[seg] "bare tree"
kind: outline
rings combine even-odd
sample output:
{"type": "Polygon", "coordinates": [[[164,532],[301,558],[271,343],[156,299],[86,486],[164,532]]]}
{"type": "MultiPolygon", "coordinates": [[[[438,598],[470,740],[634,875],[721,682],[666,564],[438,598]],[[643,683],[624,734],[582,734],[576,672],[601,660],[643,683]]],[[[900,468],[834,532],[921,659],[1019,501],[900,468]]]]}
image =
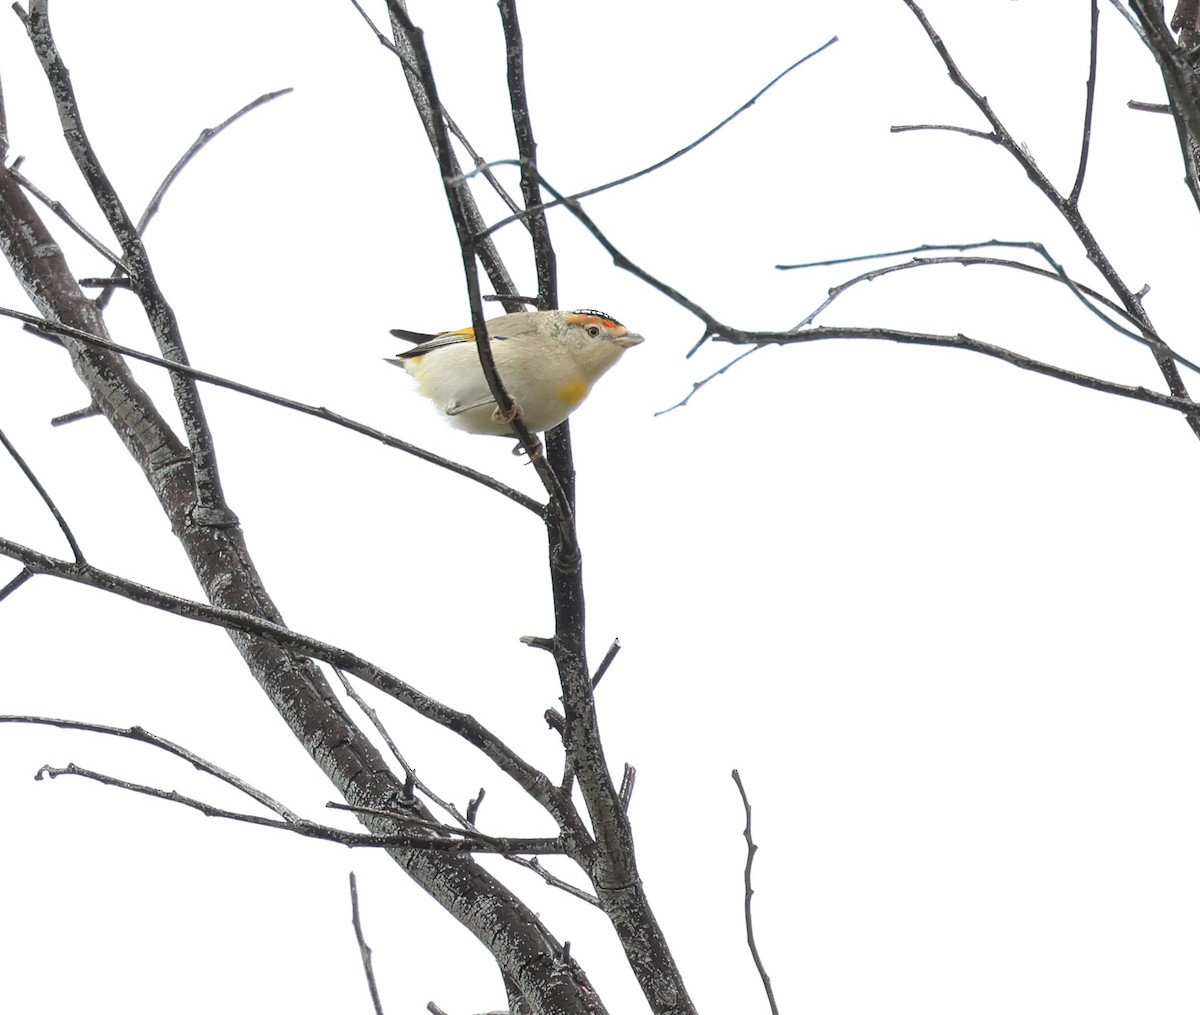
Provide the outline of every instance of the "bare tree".
{"type": "MultiPolygon", "coordinates": [[[[582,556],[576,527],[575,469],[568,423],[539,438],[516,417],[513,433],[544,488],[537,498],[354,419],[191,367],[179,322],[159,282],[142,238],[164,192],[196,151],[229,123],[279,93],[265,95],[198,140],[137,220],[128,212],[89,141],[64,54],[52,34],[47,0],[34,0],[19,14],[51,88],[71,154],[118,247],[86,237],[113,267],[106,279],[78,279],[37,202],[81,232],[66,210],[22,175],[0,113],[0,246],[37,312],[1,311],[65,348],[92,402],[60,423],[99,414],[108,421],[149,484],[203,591],[205,601],[185,599],[97,566],[39,479],[7,436],[0,439],[52,513],[73,553],[67,560],[0,536],[0,553],[20,565],[0,599],[15,595],[35,577],[59,578],[224,630],[278,714],[366,831],[356,832],[306,818],[230,772],[151,732],[35,716],[5,716],[4,722],[56,725],[137,740],[184,759],[252,800],[259,810],[242,812],[78,766],[43,769],[48,776],[76,775],[174,801],[214,815],[282,828],[303,836],[380,849],[484,946],[497,964],[510,1012],[563,1013],[608,1011],[566,938],[477,858],[498,853],[605,914],[651,1012],[682,1013],[697,1011],[642,882],[628,815],[635,770],[614,781],[593,692],[620,649],[617,641],[597,666],[587,657],[582,556]],[[555,631],[524,640],[553,658],[563,707],[544,716],[561,741],[561,774],[550,775],[513,750],[498,733],[360,655],[291,627],[276,607],[251,554],[219,467],[219,450],[200,395],[208,384],[267,401],[370,438],[464,478],[536,515],[544,524],[555,631]],[[358,690],[364,684],[461,739],[512,780],[554,823],[553,835],[491,835],[476,824],[483,791],[462,809],[437,793],[436,780],[419,774],[358,690]],[[159,345],[157,356],[112,341],[103,312],[117,289],[132,291],[159,345]],[[130,371],[131,358],[168,371],[181,432],[130,371]],[[555,876],[538,861],[541,856],[564,856],[585,876],[586,889],[555,876]]],[[[485,283],[506,310],[558,307],[557,268],[548,210],[565,208],[623,268],[692,313],[700,323],[697,344],[716,341],[755,349],[832,339],[870,339],[968,350],[1070,383],[1178,412],[1200,437],[1200,409],[1188,392],[1182,371],[1197,369],[1157,332],[1138,292],[1119,275],[1079,207],[1087,173],[1097,65],[1098,0],[1091,2],[1091,66],[1077,170],[1068,189],[1054,184],[970,81],[917,4],[904,0],[957,87],[977,109],[983,125],[902,124],[894,131],[947,130],[998,146],[1062,217],[1107,286],[1105,292],[1076,280],[1037,241],[969,243],[894,251],[887,265],[849,277],[794,328],[756,331],[723,323],[701,304],[633,262],[586,212],[582,201],[608,186],[565,195],[539,170],[534,124],[525,87],[521,32],[514,0],[500,0],[513,135],[519,156],[520,196],[509,195],[439,99],[435,67],[403,2],[388,0],[388,32],[377,37],[400,64],[434,156],[460,247],[472,326],[483,335],[485,283]],[[913,332],[881,326],[823,327],[814,322],[843,292],[884,275],[942,264],[996,266],[1065,287],[1087,309],[1151,353],[1167,390],[1096,377],[960,334],[913,332]],[[526,231],[538,291],[521,294],[493,239],[499,228],[516,223],[526,231]],[[472,187],[492,187],[511,211],[502,221],[489,223],[472,187]]],[[[1195,152],[1200,120],[1193,54],[1197,29],[1195,4],[1181,0],[1169,29],[1160,6],[1133,0],[1130,6],[1148,47],[1160,65],[1179,135],[1188,185],[1199,206],[1195,152]]],[[[735,772],[746,813],[745,920],[751,949],[773,1010],[770,980],[750,928],[750,803],[735,772]]],[[[478,342],[481,362],[499,408],[513,409],[486,342],[478,342]]],[[[353,887],[355,927],[369,978],[371,955],[353,887]]],[[[685,154],[734,118],[729,119],[645,173],[685,154]]],[[[694,385],[693,394],[728,370],[732,363],[694,385]]]]}

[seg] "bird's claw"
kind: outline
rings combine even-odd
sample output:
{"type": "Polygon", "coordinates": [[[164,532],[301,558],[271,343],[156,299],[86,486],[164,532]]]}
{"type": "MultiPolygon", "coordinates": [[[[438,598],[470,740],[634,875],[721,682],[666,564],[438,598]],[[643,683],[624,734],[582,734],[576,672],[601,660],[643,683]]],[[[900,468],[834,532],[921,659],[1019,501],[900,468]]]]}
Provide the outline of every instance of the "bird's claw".
{"type": "Polygon", "coordinates": [[[519,405],[514,401],[510,410],[504,413],[498,405],[494,410],[492,414],[492,421],[499,424],[508,425],[522,417],[522,411],[519,405]]]}

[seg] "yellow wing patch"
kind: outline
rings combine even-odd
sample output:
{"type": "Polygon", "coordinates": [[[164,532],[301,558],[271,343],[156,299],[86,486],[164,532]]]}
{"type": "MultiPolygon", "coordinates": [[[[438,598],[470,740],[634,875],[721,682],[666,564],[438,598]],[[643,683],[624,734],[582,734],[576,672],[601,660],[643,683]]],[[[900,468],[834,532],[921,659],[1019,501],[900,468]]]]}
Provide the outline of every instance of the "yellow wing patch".
{"type": "Polygon", "coordinates": [[[580,381],[569,381],[558,386],[555,393],[559,400],[566,405],[576,406],[586,397],[590,389],[589,385],[580,381]]]}

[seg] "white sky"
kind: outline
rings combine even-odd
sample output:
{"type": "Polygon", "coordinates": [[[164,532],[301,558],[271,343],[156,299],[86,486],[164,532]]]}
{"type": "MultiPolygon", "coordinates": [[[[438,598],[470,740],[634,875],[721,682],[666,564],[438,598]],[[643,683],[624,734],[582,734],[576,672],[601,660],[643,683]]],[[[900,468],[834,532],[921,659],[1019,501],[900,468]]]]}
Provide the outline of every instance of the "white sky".
{"type": "MultiPolygon", "coordinates": [[[[733,354],[723,346],[683,359],[702,329],[688,314],[617,269],[565,214],[554,215],[563,305],[603,308],[645,336],[573,419],[593,662],[617,635],[625,647],[597,695],[610,759],[639,769],[631,811],[646,888],[702,1011],[766,1011],[741,927],[742,811],[728,771],[739,768],[755,805],[757,936],[783,1012],[1195,1012],[1200,915],[1194,506],[1200,493],[1200,446],[1172,411],[1084,391],[967,353],[843,341],[761,351],[671,415],[653,417],[733,354]]],[[[147,240],[194,365],[348,414],[539,493],[535,476],[498,442],[452,432],[388,365],[390,326],[435,330],[467,322],[461,268],[433,164],[398,70],[348,3],[54,1],[52,19],[99,156],[135,214],[195,135],[265,90],[296,88],[210,144],[173,188],[147,240]]],[[[836,33],[842,40],[687,159],[586,205],[620,249],[732,325],[793,326],[856,266],[780,274],[772,265],[938,242],[1038,238],[1082,281],[1097,279],[1050,206],[998,148],[956,134],[887,132],[892,123],[982,124],[900,1],[721,5],[525,2],[520,7],[543,171],[560,189],[579,190],[651,163],[702,134],[789,63],[836,33]]],[[[370,1011],[349,918],[346,872],[355,869],[385,1006],[394,1015],[435,1002],[452,1015],[500,1007],[503,993],[489,957],[383,857],[216,820],[80,780],[32,781],[39,765],[72,762],[236,806],[242,802],[150,749],[78,733],[0,726],[0,800],[5,818],[0,998],[10,1012],[370,1011]]],[[[535,764],[557,771],[555,739],[540,717],[558,696],[549,660],[516,641],[551,629],[541,529],[532,516],[474,485],[346,432],[221,390],[205,389],[227,490],[269,588],[292,627],[354,650],[493,727],[535,764]]],[[[283,727],[221,633],[41,577],[0,605],[0,710],[147,727],[234,771],[314,819],[332,792],[283,727]]],[[[1194,357],[1194,220],[1170,120],[1124,108],[1163,95],[1150,55],[1105,2],[1094,145],[1083,210],[1168,342],[1194,357]]],[[[92,563],[187,597],[199,591],[145,484],[101,419],[52,430],[47,420],[87,401],[61,350],[0,324],[0,422],[63,508],[92,563]]],[[[900,273],[850,292],[823,322],[964,333],[1112,380],[1163,388],[1149,354],[1088,315],[1062,287],[989,268],[900,273]]],[[[926,9],[968,75],[1063,190],[1073,180],[1086,72],[1088,4],[929,0],[926,9]]],[[[416,4],[448,109],[488,158],[513,156],[494,3],[416,4]]],[[[12,146],[29,176],[102,236],[105,228],[72,168],[29,44],[14,16],[0,19],[0,58],[12,146]]],[[[489,764],[387,702],[374,699],[423,776],[461,805],[484,785],[483,829],[545,835],[549,828],[489,764]]],[[[582,962],[614,1013],[646,1010],[600,915],[495,862],[582,962]]],[[[66,555],[58,530],[10,462],[1,461],[0,534],[66,555]]],[[[130,295],[118,294],[108,318],[117,341],[151,347],[130,295]]],[[[520,230],[502,237],[521,286],[535,288],[520,230]]],[[[80,276],[104,272],[102,260],[56,227],[80,276]]],[[[168,398],[166,377],[136,364],[138,378],[168,398]]],[[[29,308],[6,277],[0,305],[29,308]]]]}

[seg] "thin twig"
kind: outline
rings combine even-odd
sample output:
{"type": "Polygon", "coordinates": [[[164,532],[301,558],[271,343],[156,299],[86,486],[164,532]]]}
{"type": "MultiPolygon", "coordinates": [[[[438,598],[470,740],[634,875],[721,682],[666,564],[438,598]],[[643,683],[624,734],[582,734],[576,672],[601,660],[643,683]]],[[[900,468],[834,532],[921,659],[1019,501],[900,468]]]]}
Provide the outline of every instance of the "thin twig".
{"type": "Polygon", "coordinates": [[[97,404],[93,403],[82,408],[51,418],[50,423],[51,427],[58,427],[96,416],[102,415],[102,410],[97,404]]]}
{"type": "Polygon", "coordinates": [[[505,38],[507,78],[514,132],[517,142],[521,165],[520,187],[527,214],[526,221],[532,238],[536,273],[538,281],[538,308],[545,310],[556,308],[558,304],[556,258],[544,209],[540,208],[540,193],[533,123],[529,108],[524,75],[523,46],[515,0],[499,0],[498,6],[505,38]]]}
{"type": "Polygon", "coordinates": [[[436,833],[439,837],[460,838],[465,842],[484,850],[504,854],[512,843],[534,844],[534,848],[526,851],[541,853],[562,853],[561,840],[544,838],[498,837],[485,834],[472,827],[464,828],[418,817],[414,814],[405,813],[401,810],[370,807],[327,801],[326,808],[387,819],[407,828],[417,828],[436,833]]]}
{"type": "MultiPolygon", "coordinates": [[[[124,262],[164,358],[186,365],[188,360],[175,314],[159,286],[136,224],[132,221],[88,139],[68,70],[55,43],[49,21],[48,0],[32,0],[26,25],[28,35],[53,92],[65,139],[77,166],[121,246],[124,262]]],[[[197,504],[191,516],[195,523],[220,527],[237,525],[237,519],[224,500],[213,438],[194,379],[175,371],[170,379],[191,452],[197,504]]]]}
{"type": "Polygon", "coordinates": [[[51,726],[62,729],[95,733],[130,740],[148,745],[187,762],[195,768],[223,782],[289,822],[300,821],[299,817],[283,804],[244,780],[178,744],[150,732],[139,726],[125,728],[79,721],[27,715],[0,715],[0,723],[9,723],[51,726]]]}
{"type": "Polygon", "coordinates": [[[66,207],[58,200],[51,198],[20,172],[15,165],[8,170],[20,185],[48,208],[91,247],[120,270],[128,272],[129,267],[121,257],[111,251],[70,214],[66,207]]]}
{"type": "MultiPolygon", "coordinates": [[[[463,173],[456,156],[446,143],[446,128],[445,109],[427,88],[425,70],[421,68],[417,48],[420,39],[412,36],[409,31],[412,23],[402,5],[392,0],[387,0],[395,45],[390,48],[399,58],[413,100],[442,173],[444,184],[462,191],[458,210],[466,218],[471,236],[480,233],[486,227],[483,218],[469,192],[456,183],[463,173]],[[449,166],[449,173],[444,170],[439,152],[443,154],[449,166]]],[[[486,238],[478,244],[476,251],[494,290],[502,299],[518,290],[492,239],[486,238]]],[[[504,305],[507,312],[515,312],[524,309],[519,301],[505,299],[504,305]]]]}
{"type": "Polygon", "coordinates": [[[374,974],[372,962],[372,951],[366,940],[361,923],[356,877],[352,870],[349,874],[349,883],[352,913],[352,922],[369,990],[376,1015],[383,1015],[383,1010],[374,974]]]}
{"type": "Polygon", "coordinates": [[[412,784],[413,788],[460,823],[466,827],[470,825],[454,804],[443,799],[419,778],[414,767],[410,765],[400,750],[375,709],[368,704],[341,669],[337,667],[332,667],[348,696],[353,700],[379,734],[405,774],[406,780],[412,784]]]}
{"type": "MultiPolygon", "coordinates": [[[[482,836],[475,823],[479,807],[486,792],[481,788],[477,796],[470,801],[465,814],[461,813],[454,804],[442,798],[420,779],[415,770],[402,755],[377,713],[354,688],[340,668],[332,667],[347,693],[363,712],[382,737],[390,750],[406,774],[406,778],[413,788],[456,820],[464,829],[482,836]]],[[[525,867],[539,876],[550,886],[563,890],[595,906],[600,905],[595,897],[554,876],[537,862],[536,858],[510,855],[504,858],[517,866],[525,867]]],[[[331,803],[326,806],[342,808],[344,806],[331,803]]],[[[344,809],[361,810],[347,805],[344,809]]]]}
{"type": "MultiPolygon", "coordinates": [[[[159,210],[166,193],[185,168],[207,144],[242,117],[263,105],[293,91],[291,86],[261,95],[215,126],[204,128],[190,146],[167,173],[139,218],[136,228],[140,236],[144,236],[148,226],[159,210]]],[[[113,291],[129,281],[114,277],[109,279],[95,300],[103,310],[111,298],[113,291]]]]}
{"type": "Polygon", "coordinates": [[[622,646],[621,645],[619,639],[614,639],[606,653],[592,678],[592,688],[595,689],[614,661],[622,646]]]}
{"type": "Polygon", "coordinates": [[[76,776],[117,788],[183,805],[206,815],[294,833],[303,837],[332,842],[351,848],[385,848],[426,849],[440,852],[457,853],[491,852],[500,853],[561,854],[564,850],[560,839],[497,839],[495,844],[442,836],[400,834],[378,835],[350,832],[304,819],[284,820],[229,810],[180,793],[117,778],[70,763],[64,767],[45,765],[36,773],[35,779],[76,776]]]}
{"type": "Polygon", "coordinates": [[[877,340],[967,350],[1006,362],[1014,366],[1093,390],[1175,410],[1187,415],[1200,411],[1200,405],[1187,399],[1165,394],[1142,387],[1125,385],[1069,370],[1022,355],[1006,348],[970,338],[962,334],[950,335],[910,332],[887,328],[824,326],[801,331],[780,334],[762,341],[781,345],[838,338],[877,340]]]}
{"type": "Polygon", "coordinates": [[[2,602],[11,594],[33,577],[33,572],[24,567],[18,574],[0,589],[0,602],[2,602]]]}
{"type": "Polygon", "coordinates": [[[1070,205],[1077,206],[1084,181],[1088,159],[1092,127],[1097,73],[1099,13],[1098,0],[1091,0],[1089,74],[1086,89],[1086,97],[1083,128],[1081,134],[1081,148],[1076,178],[1068,199],[1070,205]]]}
{"type": "MultiPolygon", "coordinates": [[[[642,279],[697,316],[705,325],[704,341],[711,337],[734,344],[753,345],[786,344],[842,337],[846,338],[875,339],[964,349],[1006,361],[1015,366],[1094,390],[1173,409],[1186,415],[1190,421],[1200,410],[1200,405],[1187,397],[1163,394],[1141,387],[1128,386],[1068,370],[1027,357],[1002,347],[972,339],[960,334],[953,336],[909,332],[882,328],[817,328],[804,331],[753,331],[731,327],[718,321],[702,307],[634,263],[615,246],[583,210],[569,203],[568,208],[611,255],[616,265],[642,279]]],[[[1148,319],[1131,309],[1136,320],[1153,334],[1148,319]]]]}
{"type": "Polygon", "coordinates": [[[721,367],[700,380],[692,383],[691,390],[684,397],[674,404],[664,409],[653,412],[655,417],[663,415],[686,406],[699,391],[716,378],[723,375],[738,363],[749,356],[760,351],[765,346],[757,345],[745,350],[721,367]]]}
{"type": "MultiPolygon", "coordinates": [[[[457,178],[464,180],[477,173],[483,176],[491,185],[494,191],[511,211],[520,212],[520,206],[504,188],[491,169],[491,165],[480,156],[458,125],[443,106],[442,111],[447,128],[462,145],[471,159],[475,168],[472,173],[463,173],[457,178]]],[[[376,37],[377,41],[400,60],[409,76],[419,78],[419,73],[401,49],[380,31],[357,0],[349,0],[376,37]]],[[[493,298],[509,301],[509,296],[497,296],[493,298]]],[[[529,301],[533,306],[537,301],[529,301]]]]}
{"type": "Polygon", "coordinates": [[[619,792],[619,796],[623,810],[628,811],[636,779],[636,771],[635,767],[625,762],[619,792]]]}
{"type": "MultiPolygon", "coordinates": [[[[995,240],[963,245],[923,245],[920,250],[953,249],[974,249],[993,246],[1028,249],[1037,253],[1051,265],[1054,271],[1011,259],[967,256],[956,257],[920,258],[862,273],[831,288],[826,299],[795,327],[800,328],[807,326],[835,300],[853,286],[895,272],[930,266],[953,264],[964,266],[987,265],[1022,271],[1056,281],[1068,288],[1077,299],[1112,330],[1144,345],[1160,344],[1168,350],[1177,363],[1199,373],[1200,366],[1177,352],[1148,330],[1146,325],[1108,297],[1072,279],[1042,244],[1030,241],[1002,241],[995,240]],[[1118,314],[1140,331],[1132,331],[1113,321],[1092,304],[1093,300],[1118,314]]],[[[866,255],[861,258],[846,258],[832,263],[844,263],[854,260],[869,260],[879,255],[866,255]]]]}
{"type": "Polygon", "coordinates": [[[84,563],[84,555],[71,529],[51,497],[27,463],[1,429],[0,432],[0,442],[11,456],[43,501],[55,519],[67,541],[78,563],[84,563]]]}
{"type": "Polygon", "coordinates": [[[472,716],[446,706],[365,659],[346,650],[243,611],[218,607],[172,595],[89,565],[60,560],[0,536],[0,555],[18,560],[36,574],[50,575],[102,590],[142,604],[192,620],[261,637],[281,647],[343,669],[439,725],[449,729],[485,755],[549,812],[574,842],[585,843],[589,839],[571,802],[561,795],[546,776],[514,752],[504,742],[472,716]]]}
{"type": "Polygon", "coordinates": [[[317,418],[371,438],[379,442],[476,482],[504,496],[540,517],[543,513],[543,505],[534,499],[483,473],[440,456],[326,408],[307,404],[202,370],[109,341],[76,329],[23,312],[0,307],[0,315],[23,321],[35,331],[62,335],[178,373],[184,374],[199,381],[227,389],[317,418]]]}
{"type": "MultiPolygon", "coordinates": [[[[988,101],[963,75],[945,44],[915,0],[902,0],[917,19],[946,68],[952,81],[972,102],[988,121],[999,143],[1020,166],[1031,181],[1053,205],[1071,228],[1090,260],[1094,264],[1125,308],[1145,326],[1149,336],[1154,334],[1154,329],[1138,295],[1126,285],[1104,252],[1080,213],[1078,206],[1062,195],[1000,120],[988,101]]],[[[1159,369],[1173,397],[1188,399],[1188,393],[1173,358],[1162,344],[1152,340],[1150,346],[1159,369]]],[[[1200,412],[1193,410],[1184,415],[1195,436],[1200,437],[1200,412]]],[[[1134,9],[1141,15],[1141,8],[1146,0],[1133,0],[1134,9]]]]}
{"type": "Polygon", "coordinates": [[[696,139],[661,160],[627,175],[567,196],[553,194],[553,200],[537,205],[498,221],[480,235],[487,236],[525,216],[564,204],[568,204],[625,184],[656,171],[687,154],[709,139],[751,107],[770,90],[791,72],[840,40],[834,36],[781,71],[736,110],[696,139]]]}
{"type": "Polygon", "coordinates": [[[921,131],[940,131],[958,133],[994,143],[999,143],[998,137],[993,133],[965,127],[959,125],[941,124],[900,124],[889,127],[889,133],[899,133],[921,131]]]}
{"type": "Polygon", "coordinates": [[[737,787],[743,803],[746,819],[744,834],[747,845],[747,857],[744,873],[744,915],[748,945],[758,972],[762,981],[772,1015],[779,1015],[771,983],[760,956],[754,936],[751,902],[753,891],[751,880],[751,871],[754,858],[758,848],[753,841],[751,831],[751,806],[738,771],[734,769],[731,775],[737,787]]]}
{"type": "MultiPolygon", "coordinates": [[[[483,260],[482,241],[474,236],[472,222],[477,212],[463,185],[456,186],[452,183],[457,167],[450,148],[435,80],[421,30],[417,28],[401,5],[392,0],[387,0],[392,19],[401,29],[410,48],[423,94],[432,111],[431,124],[432,143],[445,186],[447,201],[457,230],[471,310],[471,320],[481,367],[499,413],[511,418],[510,423],[549,495],[546,517],[554,522],[567,552],[575,556],[579,551],[570,502],[556,473],[543,455],[541,443],[514,411],[515,404],[505,388],[496,368],[484,317],[475,260],[483,260]]],[[[506,291],[516,292],[511,283],[506,291]]]]}

